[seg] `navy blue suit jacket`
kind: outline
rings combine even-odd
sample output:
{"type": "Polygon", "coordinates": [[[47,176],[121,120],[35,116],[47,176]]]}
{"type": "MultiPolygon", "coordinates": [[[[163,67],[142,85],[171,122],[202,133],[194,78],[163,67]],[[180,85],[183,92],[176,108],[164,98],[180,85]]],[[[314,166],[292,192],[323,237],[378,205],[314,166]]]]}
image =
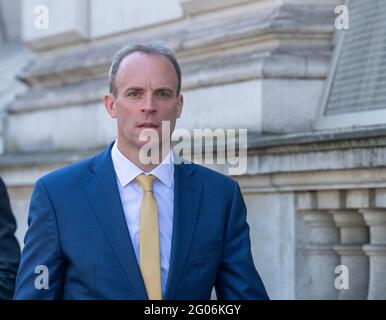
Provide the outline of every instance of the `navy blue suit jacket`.
{"type": "Polygon", "coordinates": [[[20,256],[20,251],[19,244],[14,234],[16,229],[16,222],[12,212],[8,195],[6,188],[1,178],[0,179],[0,300],[8,299],[12,299],[15,287],[16,274],[18,269],[20,256]]]}
{"type": "MultiPolygon", "coordinates": [[[[28,221],[29,226],[25,239],[25,244],[17,277],[15,299],[148,299],[147,294],[131,241],[122,207],[111,157],[111,146],[95,157],[48,174],[37,181],[32,196],[28,221]],[[49,275],[49,288],[36,289],[35,281],[40,274],[35,272],[35,268],[40,265],[47,266],[49,275]]],[[[246,219],[246,208],[238,184],[229,178],[206,168],[193,164],[175,164],[175,191],[174,220],[169,274],[164,299],[210,299],[214,285],[218,299],[269,299],[264,286],[255,268],[250,249],[249,229],[246,219]]]]}

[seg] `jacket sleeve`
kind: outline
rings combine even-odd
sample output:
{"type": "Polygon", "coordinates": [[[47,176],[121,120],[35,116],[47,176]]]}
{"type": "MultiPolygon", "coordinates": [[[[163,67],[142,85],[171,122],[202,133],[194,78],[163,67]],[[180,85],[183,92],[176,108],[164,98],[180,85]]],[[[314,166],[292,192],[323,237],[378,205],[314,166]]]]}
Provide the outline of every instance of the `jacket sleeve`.
{"type": "Polygon", "coordinates": [[[223,252],[223,255],[215,286],[217,297],[220,300],[242,300],[257,299],[268,300],[269,298],[263,283],[255,267],[251,252],[251,247],[249,233],[249,227],[246,220],[246,207],[238,184],[235,182],[233,198],[226,227],[223,252]]]}
{"type": "Polygon", "coordinates": [[[3,181],[0,178],[0,300],[11,299],[14,291],[16,274],[18,269],[20,256],[20,248],[17,240],[14,234],[16,229],[16,222],[11,210],[9,198],[3,181]]]}
{"type": "Polygon", "coordinates": [[[55,210],[43,181],[39,180],[36,184],[31,199],[28,220],[28,229],[24,241],[25,245],[22,252],[19,270],[17,275],[14,299],[26,299],[30,300],[41,299],[61,299],[65,274],[65,259],[62,253],[57,223],[55,210]]]}

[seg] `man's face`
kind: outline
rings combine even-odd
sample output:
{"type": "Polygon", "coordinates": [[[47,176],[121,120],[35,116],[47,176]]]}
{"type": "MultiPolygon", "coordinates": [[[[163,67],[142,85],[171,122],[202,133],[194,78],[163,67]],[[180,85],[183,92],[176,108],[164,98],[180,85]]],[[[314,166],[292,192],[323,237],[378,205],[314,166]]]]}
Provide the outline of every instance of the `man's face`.
{"type": "MultiPolygon", "coordinates": [[[[118,139],[125,147],[129,151],[138,151],[147,141],[139,141],[139,136],[142,130],[146,128],[151,128],[157,131],[161,142],[162,136],[161,121],[169,121],[171,134],[175,128],[176,120],[181,114],[183,103],[183,97],[177,94],[177,88],[178,80],[177,75],[172,63],[164,56],[149,54],[145,54],[136,52],[127,56],[122,60],[115,78],[115,98],[112,94],[105,96],[105,105],[107,110],[112,117],[117,119],[118,131],[118,139]]],[[[162,138],[170,140],[170,136],[162,138]]]]}

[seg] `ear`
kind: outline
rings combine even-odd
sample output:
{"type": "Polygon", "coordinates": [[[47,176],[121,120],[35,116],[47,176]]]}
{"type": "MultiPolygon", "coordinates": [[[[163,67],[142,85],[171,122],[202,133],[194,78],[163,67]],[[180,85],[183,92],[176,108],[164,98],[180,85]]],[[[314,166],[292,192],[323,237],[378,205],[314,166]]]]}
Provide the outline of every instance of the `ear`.
{"type": "Polygon", "coordinates": [[[180,118],[183,108],[184,99],[182,95],[179,95],[178,99],[177,112],[177,118],[180,118]]]}
{"type": "Polygon", "coordinates": [[[116,118],[117,117],[116,110],[116,99],[113,94],[109,94],[104,96],[104,101],[105,107],[108,113],[109,113],[112,118],[116,118]]]}

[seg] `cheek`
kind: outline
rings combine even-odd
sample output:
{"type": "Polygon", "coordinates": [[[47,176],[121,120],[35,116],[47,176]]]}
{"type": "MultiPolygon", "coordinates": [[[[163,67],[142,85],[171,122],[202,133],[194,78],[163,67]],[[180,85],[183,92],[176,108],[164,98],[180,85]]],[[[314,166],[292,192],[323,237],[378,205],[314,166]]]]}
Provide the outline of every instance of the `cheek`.
{"type": "Polygon", "coordinates": [[[167,118],[163,119],[163,121],[167,121],[169,123],[170,133],[170,134],[174,131],[176,123],[175,115],[176,114],[172,115],[167,118]]]}
{"type": "Polygon", "coordinates": [[[178,114],[178,110],[177,106],[171,106],[173,107],[165,108],[160,108],[160,112],[161,118],[166,120],[175,121],[176,118],[178,114]]]}
{"type": "Polygon", "coordinates": [[[135,117],[135,115],[133,111],[129,106],[121,105],[117,108],[117,117],[120,121],[121,123],[125,123],[128,125],[132,122],[135,117]]]}
{"type": "Polygon", "coordinates": [[[120,129],[127,132],[128,130],[131,131],[133,130],[134,126],[134,120],[133,122],[134,117],[127,113],[119,113],[117,117],[117,124],[120,129]]]}

